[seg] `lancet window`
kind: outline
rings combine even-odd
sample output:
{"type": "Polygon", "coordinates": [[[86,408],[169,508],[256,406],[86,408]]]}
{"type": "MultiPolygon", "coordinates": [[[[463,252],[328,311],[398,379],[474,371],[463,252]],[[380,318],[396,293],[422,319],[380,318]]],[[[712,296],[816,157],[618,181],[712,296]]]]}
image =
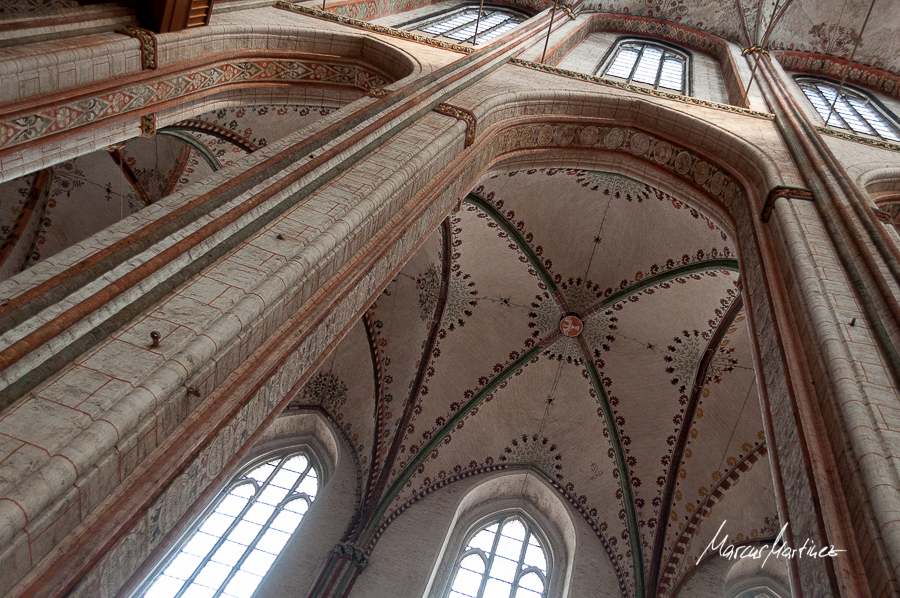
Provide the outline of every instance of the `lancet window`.
{"type": "Polygon", "coordinates": [[[447,598],[546,598],[549,579],[549,561],[544,544],[533,525],[518,515],[507,515],[493,520],[481,526],[467,537],[465,546],[457,560],[447,593],[447,598]]]}
{"type": "Polygon", "coordinates": [[[251,598],[262,580],[301,521],[315,498],[319,485],[316,469],[307,454],[295,451],[260,460],[233,478],[210,508],[180,544],[134,596],[144,598],[251,598]]]}

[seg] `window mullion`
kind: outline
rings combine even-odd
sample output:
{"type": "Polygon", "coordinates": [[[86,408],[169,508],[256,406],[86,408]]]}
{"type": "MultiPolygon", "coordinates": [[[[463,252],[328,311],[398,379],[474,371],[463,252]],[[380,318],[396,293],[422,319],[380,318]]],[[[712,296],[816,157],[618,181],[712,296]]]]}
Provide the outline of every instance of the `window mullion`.
{"type": "Polygon", "coordinates": [[[627,80],[627,84],[632,84],[633,77],[640,66],[644,51],[648,44],[641,45],[641,47],[636,60],[633,66],[630,74],[627,80]]]}
{"type": "Polygon", "coordinates": [[[488,561],[485,570],[485,574],[482,579],[476,598],[482,598],[486,587],[487,582],[490,578],[490,573],[498,545],[500,540],[501,534],[505,520],[501,520],[498,525],[498,528],[492,544],[491,552],[488,556],[488,561]]]}
{"type": "MultiPolygon", "coordinates": [[[[256,493],[250,498],[245,506],[221,535],[213,546],[188,578],[183,584],[181,589],[176,593],[175,598],[180,598],[194,582],[196,578],[215,553],[222,545],[226,541],[228,536],[233,530],[243,519],[247,512],[255,503],[256,499],[262,491],[265,485],[258,487],[256,493]]],[[[199,531],[208,518],[215,512],[215,508],[210,513],[196,529],[195,532],[199,531]]],[[[216,508],[224,501],[228,494],[225,494],[216,506],[216,508]]],[[[192,534],[188,541],[193,538],[192,534]]]]}
{"type": "MultiPolygon", "coordinates": [[[[258,487],[257,492],[248,501],[239,514],[217,540],[214,545],[189,577],[184,583],[182,587],[174,598],[181,598],[205,566],[211,561],[212,557],[227,539],[228,536],[243,519],[246,514],[256,501],[263,491],[269,484],[276,474],[280,471],[281,467],[288,457],[285,457],[266,479],[264,483],[258,487]]],[[[234,572],[234,568],[220,587],[215,596],[219,595],[226,582],[230,579],[234,572]]],[[[196,528],[198,531],[206,520],[206,518],[202,524],[196,528]]],[[[219,504],[227,497],[227,493],[220,501],[219,504]]],[[[216,511],[214,509],[209,515],[216,511]]]]}
{"type": "MultiPolygon", "coordinates": [[[[478,31],[479,36],[485,36],[490,32],[495,30],[498,28],[503,26],[509,22],[509,19],[503,21],[492,27],[484,31],[478,31]]],[[[471,43],[470,40],[474,40],[474,32],[472,37],[467,39],[464,43],[471,43]]]]}
{"type": "MultiPolygon", "coordinates": [[[[435,36],[436,37],[443,36],[448,38],[451,33],[455,33],[467,27],[472,25],[472,21],[470,21],[435,36]]],[[[464,12],[458,13],[461,15],[465,14],[466,11],[462,11],[464,12]]],[[[466,43],[464,41],[460,43],[466,43]]]]}
{"type": "Polygon", "coordinates": [[[528,545],[528,541],[532,534],[530,528],[526,526],[526,532],[517,565],[516,574],[514,578],[510,594],[511,598],[515,598],[522,571],[523,563],[528,545]]]}
{"type": "Polygon", "coordinates": [[[668,52],[663,51],[661,59],[658,67],[653,89],[658,90],[662,72],[666,62],[666,58],[669,56],[668,52]]]}

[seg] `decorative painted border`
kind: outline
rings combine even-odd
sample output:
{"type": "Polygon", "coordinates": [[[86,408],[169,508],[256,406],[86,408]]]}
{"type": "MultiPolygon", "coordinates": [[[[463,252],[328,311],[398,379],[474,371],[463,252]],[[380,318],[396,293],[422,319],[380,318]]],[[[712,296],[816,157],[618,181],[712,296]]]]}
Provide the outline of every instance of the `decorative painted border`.
{"type": "Polygon", "coordinates": [[[373,378],[376,408],[375,413],[375,432],[371,460],[368,470],[368,478],[364,490],[365,494],[363,505],[367,504],[372,497],[373,480],[377,478],[382,468],[382,458],[385,452],[383,432],[385,425],[385,417],[386,407],[384,399],[384,375],[383,356],[377,342],[377,336],[373,318],[373,308],[371,305],[366,311],[361,319],[365,333],[373,368],[373,378]]]}
{"type": "Polygon", "coordinates": [[[812,192],[807,189],[787,186],[776,186],[770,190],[762,208],[760,217],[762,222],[768,222],[774,207],[775,201],[779,198],[795,198],[810,201],[814,200],[812,192]]]}
{"type": "MultiPolygon", "coordinates": [[[[823,74],[831,77],[840,78],[848,61],[844,59],[810,53],[773,49],[773,54],[785,70],[816,74],[823,74]]],[[[854,64],[847,74],[847,81],[888,95],[894,98],[900,98],[900,77],[889,72],[858,64],[854,64]]]]}
{"type": "Polygon", "coordinates": [[[151,69],[156,69],[158,65],[157,55],[158,45],[156,36],[153,32],[137,27],[127,27],[116,32],[138,39],[141,44],[142,67],[144,70],[151,69]]]}
{"type": "MultiPolygon", "coordinates": [[[[382,75],[371,71],[361,64],[319,61],[312,59],[279,59],[228,60],[188,72],[182,72],[95,96],[42,107],[34,112],[0,116],[0,150],[52,135],[69,131],[88,124],[127,113],[146,109],[220,87],[236,84],[276,82],[294,84],[341,85],[364,90],[380,87],[388,83],[382,75]]],[[[155,130],[155,116],[153,126],[142,117],[142,134],[151,136],[155,130]]]]}
{"type": "Polygon", "coordinates": [[[720,480],[694,512],[687,524],[680,533],[666,563],[661,577],[657,596],[666,596],[674,581],[673,577],[682,558],[685,554],[692,535],[696,530],[702,519],[708,515],[715,503],[720,502],[727,490],[735,483],[742,473],[746,473],[760,458],[767,455],[767,447],[765,442],[761,442],[746,455],[720,480]]]}
{"type": "Polygon", "coordinates": [[[460,45],[389,27],[375,24],[345,16],[331,13],[320,10],[286,2],[279,1],[275,3],[275,8],[286,10],[368,31],[447,50],[467,54],[474,52],[473,48],[460,45]]]}
{"type": "Polygon", "coordinates": [[[495,156],[521,149],[538,149],[556,147],[589,148],[594,147],[607,150],[620,150],[624,153],[643,158],[669,172],[678,178],[701,189],[728,208],[744,197],[744,192],[737,179],[726,171],[710,163],[698,154],[635,128],[608,126],[597,126],[563,120],[550,122],[542,121],[517,125],[496,134],[491,142],[495,156]]]}
{"type": "Polygon", "coordinates": [[[741,107],[718,103],[677,94],[662,92],[589,75],[516,58],[511,58],[510,62],[515,65],[552,74],[629,91],[636,92],[653,97],[662,98],[724,111],[770,120],[774,120],[774,114],[760,112],[741,107]]]}
{"type": "Polygon", "coordinates": [[[853,134],[819,126],[815,126],[816,130],[821,133],[837,138],[881,148],[893,151],[900,151],[900,144],[868,138],[853,134]]]}
{"type": "MultiPolygon", "coordinates": [[[[338,15],[361,20],[372,20],[417,9],[434,4],[434,0],[350,0],[342,2],[332,3],[327,6],[327,11],[338,15]]],[[[531,16],[551,6],[552,2],[548,0],[494,0],[493,4],[529,11],[531,16]]]]}
{"type": "Polygon", "coordinates": [[[747,93],[742,80],[738,74],[736,65],[726,42],[720,37],[682,24],[660,19],[636,15],[618,14],[605,14],[592,17],[590,32],[621,32],[662,39],[687,48],[698,50],[716,57],[719,61],[724,82],[730,101],[741,102],[743,107],[747,107],[747,93]]]}
{"type": "Polygon", "coordinates": [[[466,123],[466,134],[464,147],[468,148],[474,141],[477,124],[477,119],[473,112],[469,110],[451,105],[446,103],[442,103],[433,110],[435,112],[461,120],[466,123]]]}
{"type": "Polygon", "coordinates": [[[165,127],[168,130],[188,130],[206,134],[221,139],[234,145],[247,153],[252,153],[260,148],[249,140],[238,134],[217,124],[197,119],[186,119],[165,127]]]}

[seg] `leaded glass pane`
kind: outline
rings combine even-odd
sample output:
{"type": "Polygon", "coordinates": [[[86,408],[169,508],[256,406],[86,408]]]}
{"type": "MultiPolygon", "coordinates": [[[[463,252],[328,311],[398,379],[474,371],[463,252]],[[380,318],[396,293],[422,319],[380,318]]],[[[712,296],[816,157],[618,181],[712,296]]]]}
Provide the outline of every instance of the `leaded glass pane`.
{"type": "Polygon", "coordinates": [[[458,572],[452,588],[455,591],[468,596],[476,596],[479,590],[483,576],[483,574],[476,573],[465,569],[460,569],[458,572]]]}
{"type": "Polygon", "coordinates": [[[893,124],[887,121],[882,114],[873,107],[867,98],[846,89],[841,90],[841,97],[837,99],[838,86],[824,81],[799,80],[798,82],[805,95],[821,117],[827,126],[848,129],[858,133],[877,136],[892,141],[900,141],[900,133],[893,124]]]}
{"type": "Polygon", "coordinates": [[[606,75],[626,79],[631,76],[632,69],[640,54],[639,50],[630,48],[622,48],[618,53],[614,62],[607,70],[606,75]]]}
{"type": "Polygon", "coordinates": [[[516,27],[520,23],[516,22],[507,22],[501,26],[491,30],[483,34],[479,33],[478,41],[483,43],[493,38],[503,34],[512,29],[516,27]]]}
{"type": "Polygon", "coordinates": [[[529,541],[524,560],[525,567],[534,567],[546,574],[546,561],[544,552],[534,538],[534,536],[532,536],[529,541]]]}
{"type": "Polygon", "coordinates": [[[543,591],[543,583],[538,575],[534,572],[523,575],[519,581],[519,593],[516,595],[521,595],[521,590],[524,589],[537,593],[539,596],[543,591]]]}
{"type": "Polygon", "coordinates": [[[439,37],[444,37],[458,43],[482,43],[506,33],[521,23],[522,19],[517,15],[499,10],[484,10],[479,21],[477,10],[468,9],[463,12],[451,15],[421,28],[420,31],[439,37]]]}
{"type": "Polygon", "coordinates": [[[500,525],[496,524],[482,530],[472,537],[468,545],[468,548],[478,548],[490,553],[491,549],[492,549],[497,529],[500,525]]]}
{"type": "Polygon", "coordinates": [[[432,25],[423,29],[424,32],[436,34],[441,34],[466,24],[470,22],[474,22],[477,18],[477,13],[464,13],[432,25]]]}
{"type": "Polygon", "coordinates": [[[683,91],[683,85],[684,63],[682,60],[675,58],[666,58],[663,64],[662,71],[660,77],[659,87],[679,91],[683,91]]]}
{"type": "Polygon", "coordinates": [[[645,46],[642,54],[634,74],[633,81],[653,85],[655,84],[661,61],[663,52],[657,48],[650,46],[645,46]]]}
{"type": "Polygon", "coordinates": [[[458,562],[446,596],[450,598],[514,598],[518,596],[533,598],[544,598],[548,572],[545,552],[529,524],[518,516],[508,516],[484,526],[472,533],[458,562]]]}
{"type": "Polygon", "coordinates": [[[655,44],[629,41],[621,43],[613,61],[606,69],[604,76],[622,79],[629,83],[637,83],[649,85],[655,88],[664,88],[683,93],[686,64],[686,58],[676,52],[668,50],[661,46],[655,44]]]}
{"type": "Polygon", "coordinates": [[[291,455],[270,460],[241,475],[183,545],[160,571],[150,585],[136,595],[145,598],[251,598],[263,577],[300,523],[318,489],[317,476],[307,457],[300,455],[291,455]]]}
{"type": "MultiPolygon", "coordinates": [[[[495,13],[486,18],[482,18],[477,24],[480,32],[485,32],[505,21],[509,19],[508,15],[501,13],[495,13]]],[[[472,24],[458,31],[446,35],[458,41],[464,41],[471,37],[474,37],[476,24],[472,24]]]]}

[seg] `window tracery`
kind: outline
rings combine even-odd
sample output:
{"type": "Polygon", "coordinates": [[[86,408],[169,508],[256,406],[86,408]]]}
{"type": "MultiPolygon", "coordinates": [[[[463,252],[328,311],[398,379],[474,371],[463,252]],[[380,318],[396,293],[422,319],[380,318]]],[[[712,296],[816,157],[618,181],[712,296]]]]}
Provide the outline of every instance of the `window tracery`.
{"type": "Polygon", "coordinates": [[[502,8],[485,6],[480,19],[478,19],[478,6],[466,6],[449,13],[445,13],[435,18],[415,23],[407,27],[424,33],[432,35],[436,38],[445,38],[456,43],[485,43],[508,32],[525,20],[523,16],[502,8]]]}
{"type": "Polygon", "coordinates": [[[476,529],[467,539],[455,566],[446,598],[546,598],[550,572],[544,543],[539,537],[533,525],[519,515],[507,515],[494,519],[476,529]]]}
{"type": "Polygon", "coordinates": [[[619,41],[610,59],[601,64],[597,71],[597,75],[622,81],[629,84],[641,84],[657,89],[668,90],[683,94],[688,93],[689,69],[689,60],[686,54],[664,45],[643,40],[627,39],[619,41]]]}
{"type": "Polygon", "coordinates": [[[801,89],[827,126],[852,130],[857,133],[874,136],[891,141],[900,141],[900,131],[892,124],[868,96],[845,87],[840,90],[840,97],[836,101],[839,85],[823,79],[805,78],[797,78],[797,82],[801,89]]]}
{"type": "Polygon", "coordinates": [[[233,478],[219,496],[214,505],[200,520],[180,545],[164,562],[134,596],[144,598],[250,598],[303,518],[316,496],[319,486],[317,471],[308,455],[300,451],[292,451],[258,461],[233,478]]]}

